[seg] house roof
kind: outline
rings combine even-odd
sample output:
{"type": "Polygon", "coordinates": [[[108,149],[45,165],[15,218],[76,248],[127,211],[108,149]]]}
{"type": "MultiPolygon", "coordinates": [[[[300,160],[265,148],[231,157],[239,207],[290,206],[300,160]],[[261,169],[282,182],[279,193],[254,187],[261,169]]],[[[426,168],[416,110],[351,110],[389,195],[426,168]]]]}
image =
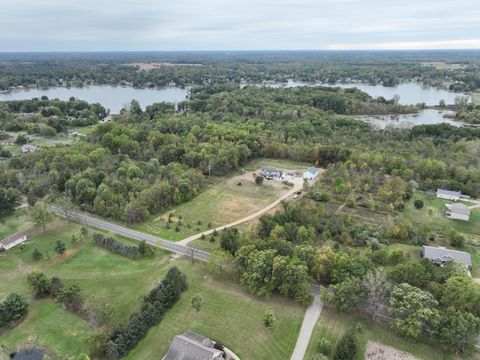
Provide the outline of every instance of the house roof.
{"type": "Polygon", "coordinates": [[[223,351],[213,348],[214,344],[211,340],[193,332],[188,331],[183,334],[175,336],[170,346],[168,351],[163,360],[218,360],[222,359],[223,351]]]}
{"type": "Polygon", "coordinates": [[[432,260],[448,261],[453,260],[464,264],[468,266],[472,265],[471,257],[469,253],[466,252],[449,249],[443,247],[423,246],[423,254],[425,258],[432,260]]]}
{"type": "Polygon", "coordinates": [[[309,173],[313,175],[317,174],[319,171],[319,169],[314,167],[312,167],[308,168],[305,172],[305,173],[309,173]]]}
{"type": "Polygon", "coordinates": [[[451,212],[470,216],[470,211],[469,207],[465,205],[460,203],[455,203],[457,204],[451,204],[450,208],[449,208],[451,212]]]}
{"type": "Polygon", "coordinates": [[[20,232],[6,238],[1,241],[0,240],[0,245],[2,245],[6,246],[12,243],[25,236],[26,236],[26,233],[22,232],[20,232]]]}
{"type": "Polygon", "coordinates": [[[442,194],[440,195],[455,196],[459,197],[461,196],[461,192],[453,191],[442,189],[438,188],[440,189],[437,189],[437,195],[442,194]]]}

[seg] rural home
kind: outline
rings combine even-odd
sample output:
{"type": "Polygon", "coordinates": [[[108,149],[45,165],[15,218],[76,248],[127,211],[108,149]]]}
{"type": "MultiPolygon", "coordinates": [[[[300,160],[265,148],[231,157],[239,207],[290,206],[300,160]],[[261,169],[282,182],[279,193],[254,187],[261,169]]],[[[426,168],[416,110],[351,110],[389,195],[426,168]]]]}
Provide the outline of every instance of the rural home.
{"type": "Polygon", "coordinates": [[[456,203],[452,204],[447,204],[446,207],[446,214],[447,218],[468,221],[470,216],[470,209],[466,205],[459,203],[456,203]]]}
{"type": "Polygon", "coordinates": [[[436,196],[438,198],[449,200],[458,201],[461,197],[461,193],[456,191],[452,191],[441,189],[437,189],[436,196]]]}
{"type": "Polygon", "coordinates": [[[14,247],[15,246],[24,242],[27,240],[27,235],[24,233],[17,233],[6,238],[1,241],[0,242],[0,249],[7,250],[14,247]]]}
{"type": "Polygon", "coordinates": [[[466,252],[456,250],[448,249],[444,247],[423,246],[421,252],[421,256],[431,261],[435,264],[443,267],[450,261],[454,261],[463,264],[469,271],[472,267],[472,263],[470,254],[466,252]]]}
{"type": "Polygon", "coordinates": [[[309,167],[303,174],[303,179],[310,181],[314,180],[318,175],[319,173],[319,169],[314,167],[309,167]]]}
{"type": "Polygon", "coordinates": [[[293,181],[295,178],[295,173],[289,172],[290,173],[285,173],[283,177],[283,180],[289,181],[293,181]]]}
{"type": "Polygon", "coordinates": [[[260,172],[261,176],[262,176],[267,179],[281,179],[283,175],[283,171],[279,169],[273,168],[262,168],[260,172]]]}
{"type": "Polygon", "coordinates": [[[22,145],[21,150],[22,153],[28,153],[37,151],[37,147],[34,145],[28,144],[24,144],[26,145],[22,145]]]}
{"type": "Polygon", "coordinates": [[[215,344],[212,340],[190,331],[186,331],[183,335],[175,335],[167,353],[162,360],[224,360],[224,351],[214,348],[215,344]]]}
{"type": "Polygon", "coordinates": [[[5,145],[3,146],[10,145],[14,145],[15,142],[14,141],[12,138],[10,138],[3,140],[1,143],[1,145],[5,145]]]}

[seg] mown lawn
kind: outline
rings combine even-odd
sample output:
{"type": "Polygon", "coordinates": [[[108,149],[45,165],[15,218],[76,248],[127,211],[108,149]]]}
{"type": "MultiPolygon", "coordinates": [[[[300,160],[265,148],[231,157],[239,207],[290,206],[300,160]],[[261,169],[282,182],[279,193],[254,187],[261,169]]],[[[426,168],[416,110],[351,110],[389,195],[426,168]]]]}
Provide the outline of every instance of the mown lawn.
{"type": "MultiPolygon", "coordinates": [[[[439,344],[433,343],[420,343],[409,341],[397,335],[391,331],[387,324],[378,323],[374,323],[362,317],[357,317],[353,315],[340,314],[328,307],[324,307],[315,328],[305,356],[304,360],[312,360],[317,351],[320,338],[325,337],[332,343],[332,355],[337,344],[345,332],[360,323],[362,331],[354,330],[359,340],[359,353],[358,360],[365,360],[365,351],[366,345],[369,340],[381,343],[412,354],[422,360],[439,359],[443,360],[454,359],[461,359],[445,352],[439,344]]],[[[475,359],[475,354],[465,354],[460,358],[465,359],[475,359]]]]}
{"type": "Polygon", "coordinates": [[[433,229],[440,229],[448,231],[448,230],[453,229],[466,235],[472,238],[472,239],[480,241],[480,209],[472,209],[469,221],[455,220],[446,218],[445,213],[445,205],[452,202],[436,198],[434,195],[429,195],[421,191],[417,191],[412,200],[411,200],[405,204],[405,209],[397,218],[419,224],[424,224],[428,225],[433,229]],[[413,206],[413,202],[418,199],[423,200],[425,208],[418,210],[413,206]]]}
{"type": "Polygon", "coordinates": [[[192,263],[186,259],[177,260],[178,267],[188,276],[189,287],[180,300],[166,315],[160,324],[151,329],[145,338],[125,359],[160,359],[167,351],[173,336],[191,330],[221,342],[232,350],[243,360],[288,360],[295,345],[304,315],[304,309],[287,299],[274,296],[267,301],[247,294],[235,281],[221,280],[212,277],[205,269],[205,265],[200,263],[192,263]],[[278,320],[276,327],[270,332],[262,324],[264,312],[268,309],[273,309],[278,320]],[[196,312],[191,305],[191,297],[197,293],[203,296],[203,305],[200,312],[196,312]]]}
{"type": "Polygon", "coordinates": [[[248,163],[244,168],[248,171],[253,171],[259,169],[263,167],[274,167],[286,170],[304,170],[310,167],[315,166],[311,163],[306,163],[294,161],[286,159],[274,159],[262,158],[260,159],[256,159],[248,163]]]}
{"type": "Polygon", "coordinates": [[[29,220],[26,215],[23,214],[24,210],[16,210],[15,213],[5,218],[0,219],[0,240],[4,239],[5,237],[9,236],[18,232],[25,231],[31,228],[33,224],[29,220]]]}
{"type": "MultiPolygon", "coordinates": [[[[26,244],[13,248],[0,256],[0,300],[13,291],[28,296],[31,306],[29,312],[25,320],[16,327],[0,335],[0,344],[9,349],[28,341],[31,336],[35,336],[40,344],[61,355],[75,356],[84,351],[86,347],[84,339],[93,331],[88,324],[78,316],[65,311],[55,304],[53,299],[36,300],[32,298],[26,279],[28,273],[35,270],[43,271],[47,276],[58,276],[64,283],[79,285],[87,302],[101,298],[111,304],[118,320],[126,321],[132,312],[138,308],[142,297],[163,275],[163,269],[172,263],[169,254],[157,248],[153,256],[134,261],[112,253],[93,244],[91,238],[73,246],[71,239],[72,234],[79,235],[80,225],[58,219],[48,227],[47,232],[34,234],[26,244]],[[66,254],[60,255],[54,254],[54,242],[61,239],[67,246],[66,254]],[[44,259],[36,261],[32,259],[31,255],[35,247],[44,254],[44,259]]],[[[121,238],[114,236],[123,241],[130,241],[121,238]]]]}
{"type": "Polygon", "coordinates": [[[278,198],[277,193],[278,189],[266,183],[261,186],[257,186],[251,181],[243,181],[240,187],[228,177],[216,180],[193,199],[165,213],[153,217],[147,222],[135,227],[139,230],[147,232],[169,240],[177,241],[199,232],[209,229],[208,225],[214,228],[234,221],[256,212],[274,201],[278,198]],[[169,213],[173,214],[172,221],[168,229],[166,225],[169,213]],[[181,225],[177,226],[180,219],[181,225]]]}

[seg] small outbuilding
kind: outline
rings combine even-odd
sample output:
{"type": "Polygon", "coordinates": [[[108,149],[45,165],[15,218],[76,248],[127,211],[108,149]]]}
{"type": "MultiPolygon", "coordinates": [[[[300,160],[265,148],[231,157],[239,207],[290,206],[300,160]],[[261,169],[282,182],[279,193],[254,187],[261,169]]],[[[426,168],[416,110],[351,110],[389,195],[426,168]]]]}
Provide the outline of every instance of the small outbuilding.
{"type": "Polygon", "coordinates": [[[0,249],[7,250],[16,246],[26,241],[27,240],[27,236],[25,233],[21,232],[10,236],[0,241],[0,249]]]}
{"type": "Polygon", "coordinates": [[[201,335],[195,333],[191,331],[187,331],[183,335],[175,335],[167,353],[162,360],[224,360],[224,351],[216,348],[213,341],[201,335]]]}
{"type": "Polygon", "coordinates": [[[436,196],[438,198],[449,200],[458,201],[461,197],[461,192],[453,191],[442,189],[438,188],[440,189],[437,189],[436,196]]]}
{"type": "Polygon", "coordinates": [[[466,252],[456,250],[448,249],[444,247],[423,246],[421,252],[421,256],[429,260],[435,264],[444,267],[448,262],[453,261],[462,264],[470,271],[472,267],[472,263],[470,254],[466,252]]]}
{"type": "Polygon", "coordinates": [[[318,175],[320,171],[320,169],[313,167],[309,167],[303,174],[303,179],[305,179],[308,181],[313,181],[318,175]]]}
{"type": "Polygon", "coordinates": [[[26,153],[35,152],[39,149],[34,145],[28,144],[24,144],[26,145],[22,145],[21,150],[22,153],[26,153]]]}
{"type": "Polygon", "coordinates": [[[470,215],[470,211],[469,207],[461,203],[456,203],[452,204],[447,204],[446,207],[446,214],[447,218],[452,219],[467,221],[469,220],[470,215]]]}

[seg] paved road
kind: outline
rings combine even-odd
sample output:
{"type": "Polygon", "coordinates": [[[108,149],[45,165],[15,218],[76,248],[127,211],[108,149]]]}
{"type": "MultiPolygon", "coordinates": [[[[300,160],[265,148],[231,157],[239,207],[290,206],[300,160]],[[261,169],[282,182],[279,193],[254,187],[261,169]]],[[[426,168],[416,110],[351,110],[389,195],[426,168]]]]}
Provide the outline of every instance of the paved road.
{"type": "Polygon", "coordinates": [[[305,313],[304,319],[299,333],[295,347],[290,360],[303,360],[312,334],[317,321],[323,307],[323,303],[318,295],[314,297],[313,303],[308,307],[305,313]]]}
{"type": "Polygon", "coordinates": [[[91,226],[116,233],[136,240],[143,241],[170,251],[183,255],[192,256],[196,259],[205,261],[208,260],[209,253],[163,239],[118,225],[89,216],[84,214],[69,212],[68,217],[66,212],[60,208],[50,207],[50,210],[56,214],[85,224],[91,226]]]}

